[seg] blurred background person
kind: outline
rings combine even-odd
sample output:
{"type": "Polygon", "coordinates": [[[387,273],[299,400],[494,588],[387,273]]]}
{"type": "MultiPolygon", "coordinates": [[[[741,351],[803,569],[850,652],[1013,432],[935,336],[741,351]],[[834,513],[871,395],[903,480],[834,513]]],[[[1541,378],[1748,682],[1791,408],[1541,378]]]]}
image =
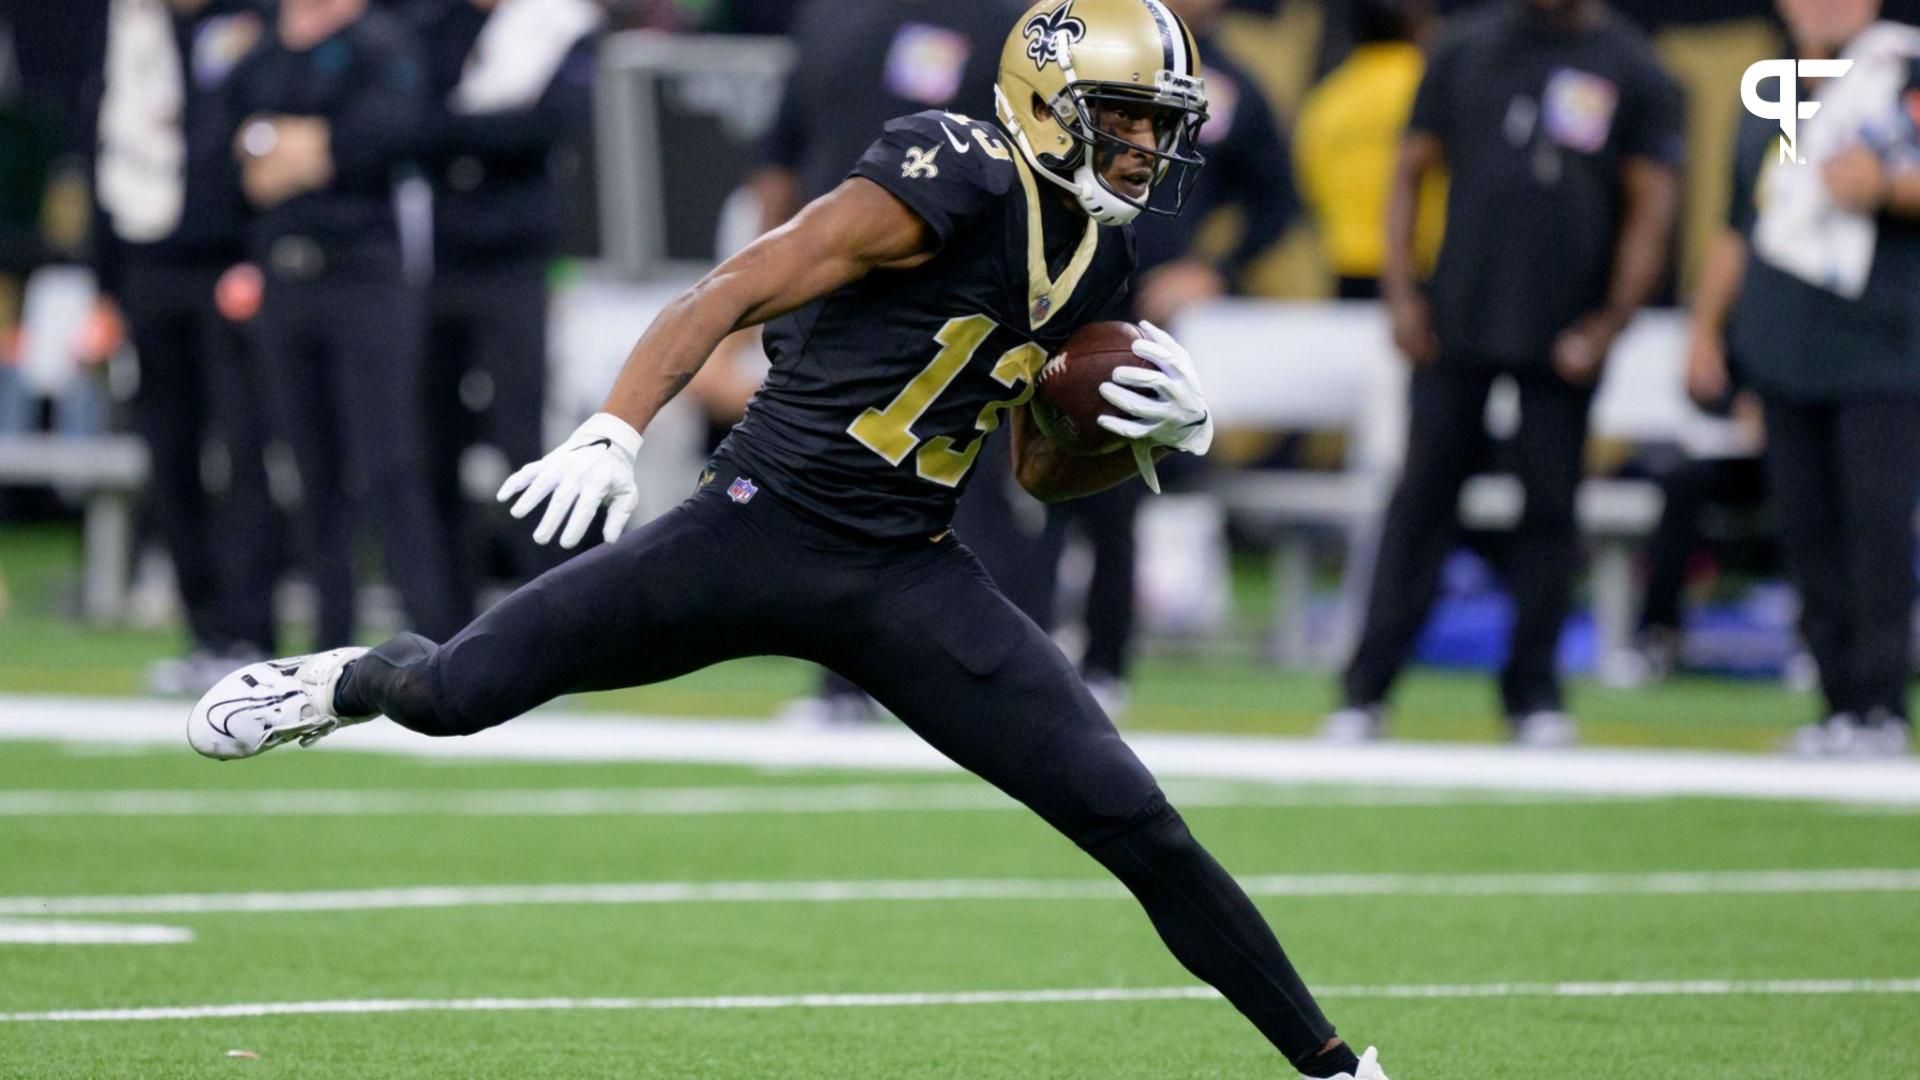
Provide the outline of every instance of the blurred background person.
{"type": "Polygon", "coordinates": [[[424,634],[451,634],[463,624],[468,604],[457,592],[440,522],[431,505],[421,402],[420,312],[415,288],[404,272],[395,204],[395,176],[418,151],[427,84],[418,46],[400,16],[361,0],[282,0],[272,30],[230,79],[230,102],[244,193],[254,210],[248,245],[265,278],[259,334],[274,405],[274,432],[290,446],[300,482],[293,532],[320,599],[315,647],[350,644],[355,630],[355,523],[371,520],[380,533],[387,577],[397,589],[412,626],[424,634]]]}
{"type": "MultiPolygon", "coordinates": [[[[1301,106],[1295,141],[1295,159],[1302,197],[1314,221],[1323,252],[1336,277],[1336,296],[1341,299],[1378,299],[1385,258],[1386,215],[1395,162],[1425,64],[1417,39],[1426,22],[1426,0],[1356,0],[1347,7],[1354,50],[1308,93],[1301,106]]],[[[1437,169],[1424,182],[1417,228],[1416,265],[1421,272],[1430,272],[1437,256],[1445,220],[1445,178],[1437,169]]]]}
{"type": "MultiPolygon", "coordinates": [[[[1686,593],[1689,575],[1702,555],[1716,558],[1732,554],[1731,519],[1759,514],[1768,494],[1760,452],[1765,440],[1758,398],[1749,390],[1731,392],[1731,376],[1722,375],[1714,396],[1699,399],[1702,409],[1725,414],[1724,423],[1715,425],[1717,445],[1707,447],[1681,446],[1643,457],[1637,464],[1658,486],[1663,501],[1659,520],[1646,546],[1644,591],[1630,644],[1602,658],[1597,673],[1602,682],[1615,688],[1630,688],[1664,681],[1683,667],[1686,593]],[[1709,521],[1717,518],[1720,528],[1710,532],[1709,521]]],[[[1721,256],[1715,255],[1694,299],[1693,356],[1713,348],[1720,369],[1731,373],[1736,367],[1726,360],[1724,342],[1705,345],[1701,340],[1711,327],[1722,326],[1733,297],[1720,295],[1726,281],[1721,256]]]]}
{"type": "Polygon", "coordinates": [[[1393,183],[1384,285],[1395,341],[1413,368],[1406,463],[1388,511],[1360,642],[1342,678],[1343,707],[1328,717],[1322,732],[1331,740],[1360,741],[1384,735],[1384,705],[1436,598],[1441,565],[1458,534],[1458,496],[1487,439],[1484,411],[1494,379],[1505,376],[1517,385],[1521,416],[1513,460],[1526,496],[1521,519],[1505,551],[1504,571],[1517,611],[1499,691],[1511,738],[1528,746],[1559,746],[1575,741],[1575,724],[1565,709],[1555,658],[1580,552],[1573,505],[1581,481],[1592,390],[1614,339],[1662,281],[1675,220],[1683,123],[1678,90],[1659,66],[1646,39],[1599,0],[1505,0],[1460,17],[1445,29],[1420,84],[1393,183]],[[1431,282],[1417,280],[1415,254],[1421,186],[1442,165],[1450,173],[1446,238],[1431,282]]]}
{"type": "MultiPolygon", "coordinates": [[[[1007,29],[1029,6],[1024,0],[978,0],[964,4],[927,0],[813,0],[798,7],[792,30],[798,59],[787,79],[776,124],[763,146],[763,164],[748,183],[759,202],[762,232],[779,226],[806,204],[840,184],[887,121],[931,108],[985,119],[995,115],[993,88],[1007,29]]],[[[1052,576],[1036,574],[1046,521],[1041,507],[1013,485],[1007,440],[989,440],[983,448],[954,524],[1010,597],[1033,616],[1050,596],[1052,576]]],[[[691,388],[709,405],[715,445],[758,385],[762,363],[744,353],[758,351],[757,333],[732,337],[691,388]]],[[[801,726],[868,722],[878,716],[875,705],[852,683],[827,671],[815,696],[791,703],[782,716],[801,726]]]]}
{"type": "MultiPolygon", "coordinates": [[[[1144,214],[1133,223],[1139,261],[1132,292],[1132,318],[1168,327],[1188,308],[1223,296],[1243,293],[1250,266],[1280,240],[1299,213],[1288,142],[1259,82],[1221,45],[1217,33],[1227,0],[1167,0],[1193,32],[1204,65],[1210,116],[1199,137],[1207,162],[1181,215],[1144,214]],[[1222,214],[1238,219],[1238,233],[1223,251],[1204,234],[1219,226],[1222,214]]],[[[1086,643],[1079,665],[1087,686],[1111,717],[1126,711],[1136,624],[1137,519],[1145,485],[1130,481],[1090,497],[1049,506],[1047,578],[1028,587],[1046,595],[1044,613],[1050,615],[1060,552],[1070,534],[1081,536],[1093,557],[1082,616],[1086,643]]],[[[1206,464],[1196,459],[1162,463],[1162,478],[1170,493],[1198,488],[1206,464]]]]}
{"type": "Polygon", "coordinates": [[[151,472],[146,505],[171,560],[191,646],[185,660],[159,664],[150,672],[149,688],[164,693],[202,693],[228,671],[274,653],[273,587],[279,571],[278,522],[265,470],[262,386],[247,339],[216,307],[216,285],[225,269],[243,260],[244,207],[231,147],[234,126],[223,99],[231,73],[263,36],[263,16],[240,0],[113,0],[97,94],[94,187],[99,213],[93,228],[94,267],[101,293],[102,321],[126,325],[138,357],[139,381],[131,412],[134,427],[148,445],[151,472]],[[210,444],[219,449],[219,498],[208,490],[203,462],[210,444]]]}
{"type": "Polygon", "coordinates": [[[427,452],[434,474],[434,502],[450,545],[462,600],[476,595],[497,544],[515,581],[529,580],[555,561],[523,528],[491,528],[510,519],[488,496],[478,508],[463,490],[463,464],[471,447],[483,445],[500,454],[502,467],[486,487],[489,497],[511,462],[535,460],[543,451],[542,425],[548,378],[548,276],[562,229],[562,173],[579,167],[578,141],[591,125],[595,43],[604,12],[590,0],[416,0],[407,10],[427,54],[427,95],[417,148],[433,187],[433,272],[429,288],[424,391],[427,452]]]}
{"type": "MultiPolygon", "coordinates": [[[[1732,222],[1714,251],[1715,276],[1722,284],[1744,280],[1730,318],[1733,347],[1765,403],[1768,477],[1774,492],[1775,520],[1791,578],[1801,596],[1801,632],[1817,665],[1827,718],[1798,732],[1794,746],[1810,756],[1904,754],[1912,739],[1907,700],[1915,593],[1915,497],[1920,477],[1920,200],[1920,29],[1877,21],[1879,0],[1779,0],[1799,59],[1846,58],[1855,62],[1846,79],[1807,82],[1798,93],[1822,102],[1817,121],[1800,123],[1797,153],[1807,164],[1780,164],[1780,123],[1749,116],[1742,121],[1732,222]]],[[[1723,358],[1712,346],[1716,306],[1702,305],[1690,378],[1698,393],[1720,390],[1727,377],[1723,358]]]]}

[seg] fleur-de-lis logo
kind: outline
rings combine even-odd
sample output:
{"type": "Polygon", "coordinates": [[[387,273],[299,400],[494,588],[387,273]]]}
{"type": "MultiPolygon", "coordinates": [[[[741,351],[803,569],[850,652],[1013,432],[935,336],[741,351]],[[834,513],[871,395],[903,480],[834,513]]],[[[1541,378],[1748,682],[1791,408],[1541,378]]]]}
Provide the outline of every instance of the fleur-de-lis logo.
{"type": "Polygon", "coordinates": [[[1066,0],[1059,7],[1050,12],[1041,12],[1030,19],[1023,27],[1023,34],[1029,38],[1026,53],[1040,71],[1051,62],[1057,61],[1055,43],[1056,35],[1065,32],[1070,42],[1077,43],[1085,37],[1086,27],[1084,21],[1070,14],[1074,0],[1066,0]]]}
{"type": "Polygon", "coordinates": [[[907,149],[906,160],[902,167],[902,176],[909,179],[924,178],[936,178],[940,173],[934,161],[941,147],[936,146],[930,149],[912,148],[907,149]]]}

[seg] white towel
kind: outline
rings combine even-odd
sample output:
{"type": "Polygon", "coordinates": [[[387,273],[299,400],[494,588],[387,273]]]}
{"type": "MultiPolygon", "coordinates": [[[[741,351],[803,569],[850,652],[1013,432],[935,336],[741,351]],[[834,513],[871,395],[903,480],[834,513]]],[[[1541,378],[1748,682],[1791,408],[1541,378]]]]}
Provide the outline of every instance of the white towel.
{"type": "Polygon", "coordinates": [[[1823,166],[1860,141],[1865,133],[1884,127],[1906,82],[1908,59],[1920,55],[1920,30],[1883,20],[1862,31],[1839,58],[1854,61],[1848,74],[1817,86],[1820,113],[1800,127],[1800,151],[1807,164],[1784,164],[1771,169],[1754,237],[1755,252],[1773,266],[1818,287],[1855,300],[1864,293],[1877,248],[1878,226],[1875,216],[1844,211],[1834,203],[1823,178],[1823,166]]]}
{"type": "Polygon", "coordinates": [[[164,0],[113,0],[110,13],[104,92],[99,119],[99,155],[95,174],[99,200],[112,217],[115,233],[128,242],[149,243],[164,239],[178,227],[184,207],[186,146],[183,130],[185,91],[182,62],[174,36],[171,12],[164,0]]]}
{"type": "Polygon", "coordinates": [[[589,0],[501,0],[486,22],[459,82],[450,96],[449,107],[458,114],[479,114],[517,111],[533,107],[548,87],[566,56],[580,40],[598,28],[603,17],[601,8],[589,0]]]}

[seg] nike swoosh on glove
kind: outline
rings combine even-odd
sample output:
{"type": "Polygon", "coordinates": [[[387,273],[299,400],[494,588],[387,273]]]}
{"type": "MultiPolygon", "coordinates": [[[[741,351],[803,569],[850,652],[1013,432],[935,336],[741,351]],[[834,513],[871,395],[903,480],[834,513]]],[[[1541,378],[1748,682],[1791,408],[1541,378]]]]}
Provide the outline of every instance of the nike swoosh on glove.
{"type": "Polygon", "coordinates": [[[1101,396],[1125,416],[1102,415],[1097,422],[1105,430],[1134,442],[1135,455],[1148,486],[1157,493],[1159,488],[1150,453],[1152,446],[1162,446],[1203,456],[1210,448],[1215,429],[1189,353],[1164,331],[1148,322],[1139,323],[1143,337],[1132,344],[1132,352],[1153,367],[1117,367],[1100,389],[1101,396]]]}
{"type": "Polygon", "coordinates": [[[537,462],[526,465],[509,477],[498,492],[497,500],[504,503],[518,495],[509,513],[518,520],[526,517],[545,499],[549,504],[533,535],[537,544],[548,544],[560,530],[560,547],[571,550],[581,542],[602,504],[608,506],[602,534],[608,544],[618,539],[637,505],[638,494],[635,478],[635,458],[644,438],[631,426],[611,413],[599,413],[588,419],[562,445],[537,462]]]}

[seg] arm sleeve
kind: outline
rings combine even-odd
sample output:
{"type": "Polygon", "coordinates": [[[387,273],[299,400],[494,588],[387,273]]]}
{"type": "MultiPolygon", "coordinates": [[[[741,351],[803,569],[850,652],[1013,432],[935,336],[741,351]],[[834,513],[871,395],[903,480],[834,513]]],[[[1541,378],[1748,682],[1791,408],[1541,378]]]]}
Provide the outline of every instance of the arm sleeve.
{"type": "MultiPolygon", "coordinates": [[[[1744,116],[1736,132],[1730,178],[1727,225],[1749,239],[1758,217],[1758,177],[1765,163],[1761,155],[1761,148],[1750,135],[1751,126],[1744,122],[1744,116]]],[[[1771,140],[1763,140],[1762,145],[1771,140]]]]}
{"type": "Polygon", "coordinates": [[[943,123],[941,112],[925,112],[889,122],[882,137],[868,149],[850,175],[869,179],[888,191],[926,221],[942,247],[971,220],[981,215],[1007,187],[993,184],[988,175],[989,165],[1011,170],[1013,166],[990,158],[965,126],[943,123]]]}
{"type": "Polygon", "coordinates": [[[1220,270],[1231,283],[1238,278],[1252,261],[1280,239],[1299,212],[1300,198],[1294,182],[1288,140],[1264,95],[1256,85],[1244,85],[1233,132],[1235,160],[1227,178],[1232,188],[1227,201],[1241,205],[1244,219],[1241,240],[1227,256],[1220,270]]]}
{"type": "Polygon", "coordinates": [[[760,166],[800,171],[806,152],[808,135],[806,89],[808,76],[820,65],[824,50],[823,35],[831,32],[834,24],[828,17],[831,0],[798,3],[791,34],[799,59],[788,73],[781,90],[780,104],[773,127],[763,139],[760,148],[760,166]]]}
{"type": "Polygon", "coordinates": [[[760,165],[798,171],[805,151],[805,132],[803,111],[799,100],[800,92],[798,72],[790,73],[782,90],[781,103],[773,126],[763,140],[760,149],[760,165]]]}
{"type": "Polygon", "coordinates": [[[397,28],[361,37],[369,52],[364,65],[365,79],[337,116],[331,118],[331,144],[338,181],[354,186],[383,183],[397,164],[410,157],[419,147],[425,102],[425,69],[413,41],[397,28]]]}
{"type": "Polygon", "coordinates": [[[115,230],[109,213],[100,201],[98,176],[99,154],[98,120],[105,93],[104,55],[83,88],[77,118],[80,129],[79,144],[83,148],[85,173],[91,200],[91,218],[88,233],[88,261],[100,292],[108,298],[117,299],[121,284],[124,243],[115,230]]]}
{"type": "Polygon", "coordinates": [[[1416,92],[1408,123],[1408,130],[1433,135],[1445,141],[1451,134],[1451,111],[1453,71],[1457,68],[1460,48],[1457,37],[1444,37],[1428,57],[1425,69],[1416,92]]]}
{"type": "Polygon", "coordinates": [[[1682,168],[1685,158],[1685,115],[1683,94],[1676,83],[1657,67],[1651,67],[1636,88],[1625,115],[1621,146],[1622,153],[1628,156],[1644,158],[1672,168],[1682,168]]]}
{"type": "Polygon", "coordinates": [[[465,114],[450,112],[444,101],[427,103],[424,111],[420,146],[429,153],[490,155],[537,154],[586,129],[591,121],[596,39],[591,36],[574,45],[538,101],[530,108],[495,113],[465,114]]]}

